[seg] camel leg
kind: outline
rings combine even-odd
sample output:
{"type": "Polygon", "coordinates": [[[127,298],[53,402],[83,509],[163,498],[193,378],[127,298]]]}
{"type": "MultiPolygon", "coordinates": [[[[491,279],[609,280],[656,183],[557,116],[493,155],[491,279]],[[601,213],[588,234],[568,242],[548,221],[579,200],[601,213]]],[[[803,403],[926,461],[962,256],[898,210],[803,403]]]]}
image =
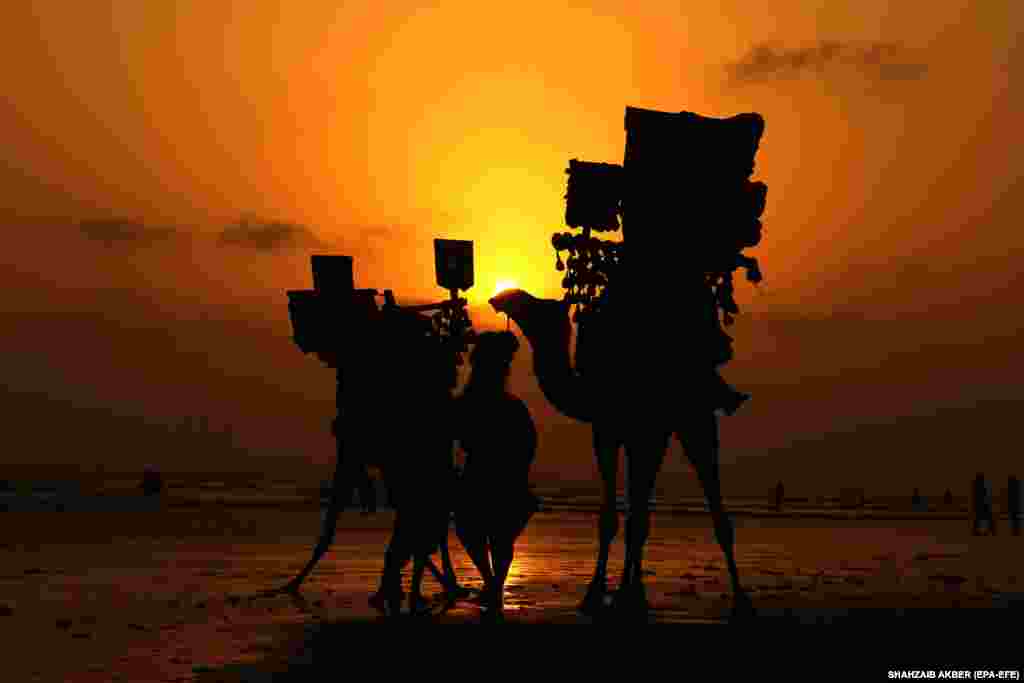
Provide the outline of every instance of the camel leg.
{"type": "Polygon", "coordinates": [[[380,586],[376,594],[370,600],[371,605],[392,616],[397,616],[400,612],[400,608],[403,595],[402,588],[402,572],[409,560],[411,555],[406,536],[397,524],[385,554],[385,564],[380,581],[380,586]]]}
{"type": "Polygon", "coordinates": [[[686,428],[676,433],[687,457],[693,465],[701,482],[711,515],[716,537],[724,555],[728,569],[734,597],[734,613],[752,613],[752,607],[749,596],[743,589],[740,582],[734,554],[734,527],[722,503],[718,460],[719,446],[717,416],[712,412],[687,422],[686,428]]]}
{"type": "Polygon", "coordinates": [[[422,579],[428,562],[430,562],[429,556],[422,553],[418,553],[414,556],[413,569],[409,599],[409,610],[410,616],[420,616],[430,613],[426,608],[426,601],[422,594],[422,579]]]}
{"type": "Polygon", "coordinates": [[[446,598],[451,601],[470,596],[469,590],[459,585],[451,558],[447,535],[440,541],[440,550],[442,566],[440,571],[428,557],[427,561],[427,567],[444,590],[446,598]]]}
{"type": "Polygon", "coordinates": [[[624,583],[620,585],[616,600],[616,607],[628,609],[640,615],[646,615],[647,605],[642,576],[642,564],[643,550],[650,530],[650,497],[667,448],[669,433],[652,435],[646,434],[631,438],[626,445],[626,456],[628,499],[629,512],[626,523],[627,536],[626,563],[623,579],[624,583]]]}
{"type": "Polygon", "coordinates": [[[594,575],[589,585],[585,597],[577,609],[586,614],[592,614],[604,608],[604,600],[607,593],[607,566],[611,544],[619,531],[619,522],[616,504],[616,488],[618,472],[618,454],[621,440],[609,430],[593,426],[593,443],[602,482],[602,505],[599,521],[599,552],[594,575]]]}
{"type": "Polygon", "coordinates": [[[439,581],[443,586],[449,600],[463,599],[469,597],[471,591],[459,584],[455,569],[451,557],[447,532],[447,528],[445,534],[441,539],[440,550],[444,580],[439,581]]]}

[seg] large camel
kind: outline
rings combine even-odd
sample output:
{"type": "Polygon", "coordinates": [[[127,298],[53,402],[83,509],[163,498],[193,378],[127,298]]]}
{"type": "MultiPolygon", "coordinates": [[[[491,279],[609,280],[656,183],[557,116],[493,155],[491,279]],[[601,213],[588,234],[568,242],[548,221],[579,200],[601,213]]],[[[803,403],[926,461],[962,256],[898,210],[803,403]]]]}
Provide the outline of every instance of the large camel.
{"type": "Polygon", "coordinates": [[[617,456],[619,447],[625,445],[628,505],[626,525],[626,562],[613,606],[631,613],[646,614],[647,604],[641,568],[643,550],[649,531],[649,503],[671,434],[676,434],[701,480],[718,540],[728,566],[734,598],[733,615],[748,615],[754,613],[749,597],[740,584],[733,551],[733,526],[722,504],[719,480],[717,418],[705,388],[711,387],[703,370],[690,371],[691,387],[677,385],[647,374],[658,372],[657,349],[646,349],[632,341],[645,334],[630,326],[629,315],[616,317],[616,313],[628,310],[623,305],[603,313],[598,320],[580,328],[576,354],[577,364],[586,366],[586,372],[578,372],[570,358],[571,325],[567,302],[538,299],[519,289],[502,292],[490,300],[492,307],[515,321],[533,349],[534,369],[544,396],[559,412],[592,425],[593,444],[603,485],[603,502],[599,525],[600,548],[595,573],[579,609],[593,615],[606,606],[608,553],[619,527],[616,505],[617,456]],[[580,362],[585,352],[587,359],[603,355],[606,363],[580,362]]]}

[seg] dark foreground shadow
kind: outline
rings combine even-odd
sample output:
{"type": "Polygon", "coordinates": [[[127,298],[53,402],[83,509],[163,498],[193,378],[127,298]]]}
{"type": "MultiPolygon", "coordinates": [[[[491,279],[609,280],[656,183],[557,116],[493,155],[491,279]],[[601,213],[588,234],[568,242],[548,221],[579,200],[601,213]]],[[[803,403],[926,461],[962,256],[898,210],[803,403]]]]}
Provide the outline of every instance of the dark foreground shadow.
{"type": "Polygon", "coordinates": [[[752,624],[827,624],[855,626],[859,628],[871,625],[882,626],[893,623],[916,630],[942,629],[950,632],[960,629],[978,628],[986,630],[994,628],[1020,624],[1024,614],[1024,609],[1018,607],[1011,609],[975,608],[950,609],[946,608],[857,608],[853,609],[803,608],[790,608],[759,609],[758,616],[748,622],[752,624]]]}
{"type": "MultiPolygon", "coordinates": [[[[198,683],[251,683],[335,680],[339,674],[339,657],[343,660],[347,658],[343,653],[357,647],[368,627],[383,637],[387,631],[417,629],[421,634],[437,625],[462,624],[494,628],[481,623],[479,611],[460,607],[431,618],[410,618],[386,619],[382,617],[349,618],[335,621],[324,620],[280,626],[272,646],[264,649],[259,660],[214,667],[197,667],[194,680],[198,683]]],[[[824,624],[857,627],[862,634],[865,626],[884,628],[894,623],[904,629],[942,633],[976,629],[980,632],[1017,626],[1024,620],[1024,600],[1014,600],[1000,607],[947,609],[933,608],[889,609],[865,607],[852,609],[759,607],[756,616],[731,622],[727,619],[702,623],[711,625],[742,624],[752,628],[770,629],[782,625],[824,624]]],[[[509,625],[546,625],[595,623],[591,619],[567,612],[555,611],[550,614],[533,612],[529,619],[510,614],[503,623],[509,625]]],[[[597,620],[613,627],[619,621],[608,618],[597,620]]],[[[652,621],[660,621],[655,614],[652,621]]]]}

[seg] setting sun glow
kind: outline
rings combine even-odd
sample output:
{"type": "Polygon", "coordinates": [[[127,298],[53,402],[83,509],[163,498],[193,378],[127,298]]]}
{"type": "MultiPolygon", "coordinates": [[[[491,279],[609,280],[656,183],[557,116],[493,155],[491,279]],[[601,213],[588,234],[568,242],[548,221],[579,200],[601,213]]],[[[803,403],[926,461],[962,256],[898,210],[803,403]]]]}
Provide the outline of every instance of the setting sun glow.
{"type": "Polygon", "coordinates": [[[508,279],[502,279],[497,281],[494,291],[495,295],[501,292],[512,289],[516,289],[517,285],[515,281],[508,279]]]}

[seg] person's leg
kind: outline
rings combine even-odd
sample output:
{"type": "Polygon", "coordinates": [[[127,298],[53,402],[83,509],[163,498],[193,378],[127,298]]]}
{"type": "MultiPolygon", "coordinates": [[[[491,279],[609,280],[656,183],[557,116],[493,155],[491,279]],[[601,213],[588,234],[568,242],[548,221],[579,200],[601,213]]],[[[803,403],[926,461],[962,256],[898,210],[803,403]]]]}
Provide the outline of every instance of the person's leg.
{"type": "Polygon", "coordinates": [[[489,540],[494,569],[494,580],[491,594],[488,601],[492,609],[503,610],[503,602],[504,588],[513,559],[515,538],[507,533],[496,536],[491,536],[489,540]]]}
{"type": "Polygon", "coordinates": [[[464,519],[456,521],[456,533],[468,555],[480,574],[483,581],[485,593],[493,583],[494,577],[488,553],[487,537],[478,521],[472,518],[477,515],[477,511],[470,510],[459,515],[464,519]]]}
{"type": "Polygon", "coordinates": [[[441,554],[443,577],[438,580],[444,587],[446,592],[450,598],[456,598],[469,596],[467,590],[459,585],[455,570],[451,558],[446,528],[446,533],[441,543],[440,550],[441,554]]]}
{"type": "Polygon", "coordinates": [[[444,586],[444,578],[429,557],[438,550],[442,529],[441,524],[442,518],[437,507],[431,504],[419,506],[415,512],[417,517],[414,542],[414,569],[410,594],[410,610],[414,615],[420,613],[427,605],[427,601],[422,594],[422,580],[425,569],[429,567],[440,584],[444,586]]]}
{"type": "Polygon", "coordinates": [[[414,558],[414,566],[409,597],[409,607],[411,616],[417,616],[423,614],[427,605],[427,601],[422,595],[422,580],[427,561],[429,561],[429,557],[424,553],[417,553],[414,558]]]}

